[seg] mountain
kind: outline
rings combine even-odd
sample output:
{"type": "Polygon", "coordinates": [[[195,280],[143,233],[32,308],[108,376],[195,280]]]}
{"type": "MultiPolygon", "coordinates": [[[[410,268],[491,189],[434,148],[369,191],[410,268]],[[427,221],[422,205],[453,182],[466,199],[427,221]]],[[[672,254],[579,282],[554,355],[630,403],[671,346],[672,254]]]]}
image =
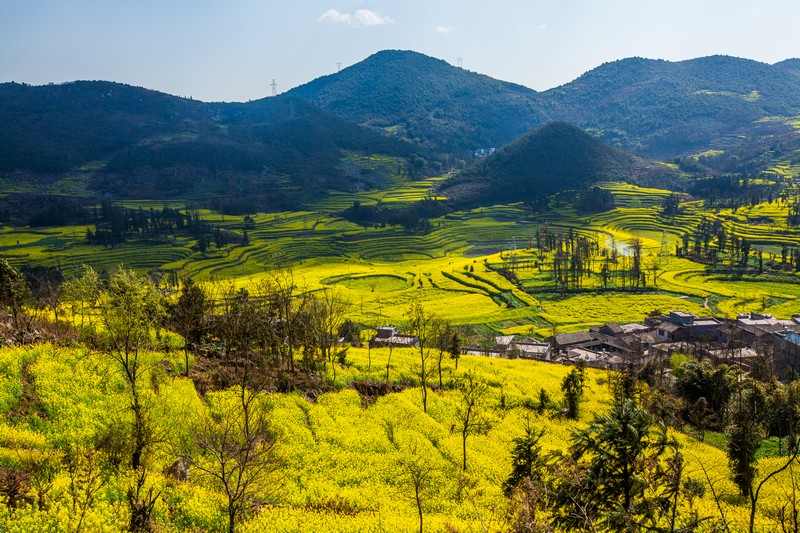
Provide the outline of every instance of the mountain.
{"type": "Polygon", "coordinates": [[[538,93],[530,89],[452,66],[446,62],[414,52],[390,50],[379,52],[338,73],[322,77],[290,91],[288,95],[306,100],[346,120],[387,130],[402,138],[448,152],[501,146],[539,125],[546,119],[541,110],[538,93]]]}
{"type": "Polygon", "coordinates": [[[448,180],[440,188],[440,192],[458,204],[467,205],[485,205],[514,202],[537,202],[561,191],[584,188],[596,182],[627,179],[632,176],[637,158],[620,150],[607,145],[576,127],[562,122],[551,122],[523,136],[486,157],[467,170],[448,180]]]}
{"type": "Polygon", "coordinates": [[[727,56],[713,56],[678,62],[633,58],[607,63],[588,72],[572,82],[541,94],[547,105],[547,114],[599,133],[602,138],[615,144],[650,156],[667,157],[714,146],[721,147],[740,142],[741,136],[751,137],[779,132],[779,127],[767,131],[755,121],[767,116],[792,116],[800,113],[800,85],[795,62],[773,65],[727,56]]]}
{"type": "MultiPolygon", "coordinates": [[[[238,195],[251,201],[262,197],[260,209],[269,209],[270,198],[380,185],[383,177],[342,162],[354,154],[405,159],[421,149],[370,128],[351,124],[304,101],[285,96],[246,103],[205,103],[129,86],[107,82],[78,82],[34,87],[11,83],[0,84],[0,172],[47,185],[70,173],[88,176],[88,190],[113,197],[148,198],[191,197],[199,199],[238,195]]],[[[402,172],[406,166],[398,162],[402,172]]]]}
{"type": "Polygon", "coordinates": [[[383,51],[337,74],[320,78],[289,92],[347,120],[392,131],[401,136],[445,151],[467,151],[501,145],[550,120],[566,121],[592,131],[608,142],[643,155],[667,158],[713,147],[726,147],[740,143],[742,138],[785,133],[789,128],[773,121],[767,125],[755,121],[766,116],[794,116],[800,113],[800,82],[798,60],[789,60],[773,65],[726,56],[715,56],[678,62],[633,58],[603,64],[569,83],[541,93],[452,66],[443,61],[410,51],[383,51]]]}

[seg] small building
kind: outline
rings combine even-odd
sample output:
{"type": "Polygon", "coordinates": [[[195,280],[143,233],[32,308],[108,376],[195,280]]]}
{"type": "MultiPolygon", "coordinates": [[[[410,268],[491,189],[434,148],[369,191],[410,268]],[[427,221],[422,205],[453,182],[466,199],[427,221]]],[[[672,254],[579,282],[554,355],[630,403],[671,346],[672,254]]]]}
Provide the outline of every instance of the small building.
{"type": "Polygon", "coordinates": [[[387,325],[376,328],[376,334],[369,342],[370,348],[385,347],[415,347],[419,345],[419,336],[405,335],[401,334],[398,327],[387,325]]]}

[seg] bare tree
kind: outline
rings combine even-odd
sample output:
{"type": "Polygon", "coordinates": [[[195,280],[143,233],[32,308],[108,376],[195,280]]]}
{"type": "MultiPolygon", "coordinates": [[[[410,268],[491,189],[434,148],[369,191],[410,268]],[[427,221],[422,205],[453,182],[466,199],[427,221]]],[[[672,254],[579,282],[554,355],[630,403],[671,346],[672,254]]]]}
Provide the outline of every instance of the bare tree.
{"type": "Polygon", "coordinates": [[[340,290],[326,289],[314,300],[313,326],[317,343],[324,361],[330,363],[333,373],[333,380],[336,381],[336,367],[343,359],[346,351],[339,339],[339,331],[346,318],[346,314],[350,304],[340,290]]]}
{"type": "Polygon", "coordinates": [[[469,371],[459,379],[458,388],[460,394],[458,406],[456,412],[457,423],[454,427],[461,434],[462,442],[462,470],[467,471],[467,440],[470,435],[486,433],[491,427],[487,403],[489,392],[488,384],[470,371],[469,371]]]}
{"type": "Polygon", "coordinates": [[[228,532],[233,533],[237,525],[257,502],[257,496],[269,493],[279,464],[275,449],[276,437],[269,424],[269,411],[260,398],[261,394],[257,391],[240,388],[234,395],[218,396],[201,417],[194,431],[195,448],[188,456],[190,464],[198,471],[212,479],[223,491],[227,500],[228,532]]]}
{"type": "Polygon", "coordinates": [[[67,489],[71,499],[71,509],[69,525],[69,530],[75,533],[82,531],[87,512],[94,504],[98,494],[108,481],[108,474],[102,467],[102,459],[100,453],[91,446],[85,447],[74,446],[68,450],[64,458],[69,483],[67,489]]]}
{"type": "Polygon", "coordinates": [[[408,307],[407,315],[409,322],[410,329],[418,338],[418,348],[419,360],[418,375],[422,389],[423,411],[427,413],[427,403],[428,381],[430,370],[429,366],[430,352],[429,346],[432,342],[434,337],[434,315],[428,313],[421,303],[417,302],[408,307]]]}
{"type": "Polygon", "coordinates": [[[427,493],[431,489],[434,472],[434,466],[430,459],[421,452],[416,444],[413,444],[404,454],[398,463],[400,469],[401,477],[405,482],[413,491],[418,514],[419,524],[419,532],[423,533],[424,529],[423,524],[423,502],[427,493]]]}

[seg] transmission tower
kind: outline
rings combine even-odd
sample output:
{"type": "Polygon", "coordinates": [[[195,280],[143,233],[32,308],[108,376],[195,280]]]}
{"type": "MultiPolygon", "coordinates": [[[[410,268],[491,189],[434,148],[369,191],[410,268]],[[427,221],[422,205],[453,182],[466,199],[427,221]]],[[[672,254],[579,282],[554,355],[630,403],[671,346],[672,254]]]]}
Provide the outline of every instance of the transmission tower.
{"type": "Polygon", "coordinates": [[[338,62],[336,63],[337,67],[337,72],[340,72],[342,63],[340,62],[338,62]]]}
{"type": "Polygon", "coordinates": [[[458,68],[463,68],[463,58],[461,57],[457,57],[457,64],[458,68]]]}
{"type": "Polygon", "coordinates": [[[272,91],[272,96],[276,96],[277,94],[277,84],[275,79],[272,79],[272,83],[270,84],[272,91]]]}

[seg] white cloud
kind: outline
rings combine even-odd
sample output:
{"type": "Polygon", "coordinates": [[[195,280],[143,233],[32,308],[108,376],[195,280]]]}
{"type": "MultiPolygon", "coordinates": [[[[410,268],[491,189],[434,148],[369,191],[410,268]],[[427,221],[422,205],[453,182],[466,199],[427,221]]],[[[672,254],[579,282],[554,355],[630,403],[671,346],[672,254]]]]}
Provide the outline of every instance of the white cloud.
{"type": "Polygon", "coordinates": [[[352,21],[352,15],[345,13],[341,13],[334,9],[330,9],[319,17],[317,21],[328,21],[333,22],[350,24],[352,21]]]}
{"type": "Polygon", "coordinates": [[[353,14],[349,13],[342,13],[334,9],[330,9],[318,17],[318,21],[340,23],[355,27],[372,26],[376,26],[394,23],[395,21],[389,17],[367,9],[362,9],[356,10],[353,14]]]}
{"type": "Polygon", "coordinates": [[[437,26],[435,31],[444,35],[447,35],[456,30],[453,26],[437,26]]]}
{"type": "Polygon", "coordinates": [[[395,21],[389,17],[381,15],[373,11],[365,9],[360,9],[355,11],[355,17],[356,25],[373,26],[394,23],[395,21]]]}

